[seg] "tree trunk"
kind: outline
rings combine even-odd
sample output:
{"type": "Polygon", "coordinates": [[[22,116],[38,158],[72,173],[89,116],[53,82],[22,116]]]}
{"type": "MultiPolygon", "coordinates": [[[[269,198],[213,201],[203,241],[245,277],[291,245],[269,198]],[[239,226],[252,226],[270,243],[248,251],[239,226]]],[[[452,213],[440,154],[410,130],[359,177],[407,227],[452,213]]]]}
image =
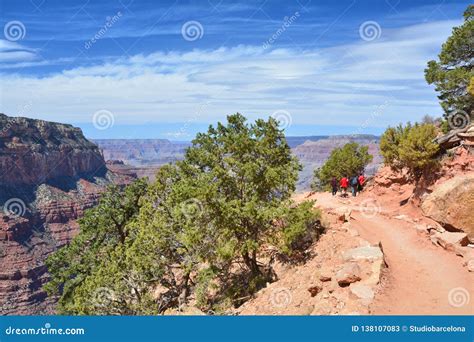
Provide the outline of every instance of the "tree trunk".
{"type": "Polygon", "coordinates": [[[187,273],[182,277],[184,277],[182,285],[182,289],[178,299],[179,304],[179,308],[180,307],[186,303],[186,301],[188,294],[188,286],[190,275],[191,274],[187,273]]]}
{"type": "Polygon", "coordinates": [[[256,252],[254,251],[251,256],[247,253],[245,253],[242,255],[244,262],[250,271],[253,276],[257,276],[261,274],[260,270],[258,266],[256,256],[256,252]]]}

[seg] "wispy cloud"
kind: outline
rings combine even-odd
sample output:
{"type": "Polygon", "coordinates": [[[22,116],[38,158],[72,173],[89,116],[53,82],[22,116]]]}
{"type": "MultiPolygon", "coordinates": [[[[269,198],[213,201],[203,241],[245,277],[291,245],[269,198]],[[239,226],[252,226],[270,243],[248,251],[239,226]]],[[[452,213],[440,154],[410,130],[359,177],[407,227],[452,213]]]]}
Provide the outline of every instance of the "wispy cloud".
{"type": "Polygon", "coordinates": [[[241,45],[214,49],[196,49],[188,52],[162,51],[125,57],[98,64],[72,68],[44,77],[8,74],[2,75],[2,82],[9,85],[3,92],[3,111],[15,116],[28,98],[35,110],[27,115],[49,120],[88,123],[96,111],[106,109],[114,113],[116,124],[142,124],[148,122],[185,122],[191,120],[204,123],[222,119],[225,115],[239,111],[252,118],[270,115],[279,109],[291,113],[294,124],[350,125],[356,122],[364,122],[376,107],[388,102],[383,113],[371,126],[381,126],[418,118],[428,113],[441,114],[434,91],[425,84],[423,73],[427,60],[435,57],[440,46],[458,22],[448,20],[383,31],[382,39],[370,42],[362,41],[325,48],[310,48],[298,51],[287,48],[264,49],[260,46],[241,45]]]}
{"type": "Polygon", "coordinates": [[[35,49],[28,48],[18,43],[0,39],[0,63],[11,62],[18,62],[31,61],[39,58],[38,57],[35,49]]]}

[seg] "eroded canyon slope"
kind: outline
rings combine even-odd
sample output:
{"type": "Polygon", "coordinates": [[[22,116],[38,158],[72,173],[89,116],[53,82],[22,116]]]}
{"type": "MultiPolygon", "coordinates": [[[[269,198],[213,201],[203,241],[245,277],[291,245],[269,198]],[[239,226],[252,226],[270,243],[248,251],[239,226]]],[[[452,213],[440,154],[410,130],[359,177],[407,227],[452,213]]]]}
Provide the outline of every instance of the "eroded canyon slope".
{"type": "Polygon", "coordinates": [[[25,118],[9,117],[0,113],[0,207],[0,314],[54,314],[54,298],[48,298],[42,287],[49,277],[43,262],[49,254],[69,242],[78,230],[77,220],[87,208],[94,206],[109,183],[126,184],[134,179],[133,174],[113,172],[108,169],[100,150],[96,145],[85,138],[80,129],[69,125],[25,118]]]}
{"type": "MultiPolygon", "coordinates": [[[[164,139],[103,139],[95,141],[103,153],[105,159],[111,161],[117,168],[133,170],[139,177],[146,176],[153,180],[156,169],[161,165],[183,159],[186,147],[190,146],[190,142],[174,142],[164,139]],[[124,166],[119,166],[118,161],[123,162],[124,166]]],[[[314,169],[322,166],[334,148],[340,147],[349,142],[355,142],[369,147],[369,151],[374,157],[374,161],[367,167],[367,173],[371,175],[375,173],[382,161],[378,148],[379,140],[378,136],[358,134],[354,135],[318,136],[287,137],[288,144],[292,149],[293,154],[298,157],[303,166],[297,186],[297,191],[306,191],[310,189],[314,169]]]]}

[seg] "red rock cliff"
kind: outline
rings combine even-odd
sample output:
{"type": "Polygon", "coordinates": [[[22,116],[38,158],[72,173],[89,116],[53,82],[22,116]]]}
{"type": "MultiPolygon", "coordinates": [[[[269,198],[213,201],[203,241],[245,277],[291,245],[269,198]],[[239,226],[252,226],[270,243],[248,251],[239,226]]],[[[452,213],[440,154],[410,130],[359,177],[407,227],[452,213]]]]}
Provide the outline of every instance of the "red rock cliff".
{"type": "Polygon", "coordinates": [[[15,118],[0,114],[0,204],[1,208],[0,215],[0,314],[53,314],[55,298],[48,298],[42,288],[49,276],[43,263],[48,255],[70,241],[78,231],[77,219],[82,216],[83,212],[97,203],[101,193],[109,183],[125,184],[133,180],[133,176],[109,171],[97,146],[86,139],[79,128],[68,125],[24,118],[15,118]]]}

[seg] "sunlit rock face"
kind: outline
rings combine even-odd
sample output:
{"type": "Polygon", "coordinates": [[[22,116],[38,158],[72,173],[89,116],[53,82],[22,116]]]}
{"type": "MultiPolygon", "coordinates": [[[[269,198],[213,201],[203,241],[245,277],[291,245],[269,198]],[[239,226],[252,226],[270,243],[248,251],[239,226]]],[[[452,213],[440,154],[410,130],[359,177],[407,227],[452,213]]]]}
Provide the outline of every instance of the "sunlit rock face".
{"type": "Polygon", "coordinates": [[[77,233],[79,228],[76,220],[82,216],[85,210],[97,204],[100,194],[109,183],[126,184],[133,180],[133,175],[113,172],[108,169],[100,150],[96,145],[85,138],[80,129],[73,126],[39,120],[9,117],[0,113],[0,301],[0,314],[18,314],[22,315],[54,313],[54,298],[48,298],[42,287],[49,277],[44,262],[47,256],[70,241],[77,233]]]}

